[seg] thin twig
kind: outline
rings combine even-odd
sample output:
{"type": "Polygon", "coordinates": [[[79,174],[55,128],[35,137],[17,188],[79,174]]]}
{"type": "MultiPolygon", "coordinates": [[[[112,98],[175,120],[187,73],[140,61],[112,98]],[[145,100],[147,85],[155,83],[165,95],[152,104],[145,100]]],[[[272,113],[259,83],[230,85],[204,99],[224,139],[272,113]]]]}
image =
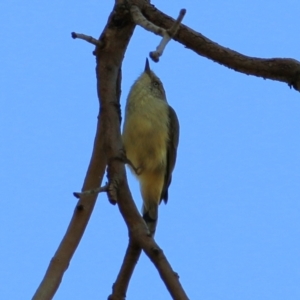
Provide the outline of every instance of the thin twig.
{"type": "Polygon", "coordinates": [[[169,42],[176,34],[182,21],[184,16],[186,12],[186,9],[181,9],[178,17],[175,23],[174,24],[170,29],[166,30],[166,33],[158,46],[155,51],[150,52],[149,54],[153,61],[157,62],[159,61],[159,57],[162,56],[164,50],[166,46],[169,42]]]}
{"type": "Polygon", "coordinates": [[[177,19],[170,29],[165,29],[157,26],[145,18],[138,7],[134,5],[133,5],[130,10],[134,22],[144,28],[144,29],[154,33],[163,37],[160,43],[157,47],[155,51],[151,51],[149,54],[153,61],[157,62],[159,61],[159,57],[162,56],[164,50],[166,46],[169,42],[176,34],[184,17],[186,13],[186,9],[181,9],[179,15],[177,19]]]}
{"type": "Polygon", "coordinates": [[[78,199],[85,195],[98,194],[101,192],[107,192],[108,190],[108,184],[104,185],[106,186],[95,188],[96,189],[91,189],[81,192],[75,192],[73,193],[74,197],[78,198],[78,199]]]}
{"type": "Polygon", "coordinates": [[[77,39],[76,38],[84,40],[96,46],[100,46],[99,47],[103,45],[103,43],[99,40],[96,39],[91,36],[90,36],[83,34],[72,32],[71,35],[73,39],[77,39]]]}
{"type": "Polygon", "coordinates": [[[179,15],[175,22],[170,29],[167,30],[167,31],[169,34],[170,38],[173,38],[176,34],[184,17],[186,13],[186,9],[181,9],[179,13],[179,15]]]}

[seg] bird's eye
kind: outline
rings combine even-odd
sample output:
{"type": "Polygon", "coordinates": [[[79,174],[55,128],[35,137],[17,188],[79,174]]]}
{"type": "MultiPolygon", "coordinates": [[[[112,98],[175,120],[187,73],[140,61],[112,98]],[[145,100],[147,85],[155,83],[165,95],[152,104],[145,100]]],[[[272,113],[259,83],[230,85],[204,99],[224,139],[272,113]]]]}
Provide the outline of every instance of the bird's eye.
{"type": "Polygon", "coordinates": [[[153,84],[156,88],[157,87],[159,86],[159,82],[158,81],[154,81],[153,84]]]}

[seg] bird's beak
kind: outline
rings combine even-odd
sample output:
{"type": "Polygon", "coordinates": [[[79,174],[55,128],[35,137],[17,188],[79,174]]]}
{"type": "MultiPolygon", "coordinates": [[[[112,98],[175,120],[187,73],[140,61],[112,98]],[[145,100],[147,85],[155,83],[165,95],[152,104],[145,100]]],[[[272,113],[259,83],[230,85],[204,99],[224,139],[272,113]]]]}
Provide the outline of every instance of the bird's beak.
{"type": "Polygon", "coordinates": [[[147,73],[150,73],[151,69],[150,71],[150,67],[149,63],[148,58],[146,58],[145,69],[144,71],[147,73]]]}

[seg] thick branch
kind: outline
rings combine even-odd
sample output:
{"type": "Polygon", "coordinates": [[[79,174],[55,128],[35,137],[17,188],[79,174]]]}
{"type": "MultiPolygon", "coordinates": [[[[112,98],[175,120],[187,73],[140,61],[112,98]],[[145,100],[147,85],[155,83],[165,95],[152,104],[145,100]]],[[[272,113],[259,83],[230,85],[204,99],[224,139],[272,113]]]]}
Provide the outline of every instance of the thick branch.
{"type": "MultiPolygon", "coordinates": [[[[36,292],[33,297],[34,300],[45,300],[52,299],[61,282],[64,273],[68,267],[71,259],[80,241],[88,222],[94,207],[97,198],[97,194],[92,194],[88,195],[83,195],[77,204],[74,213],[67,230],[53,258],[52,258],[45,275],[36,292]]],[[[108,146],[105,137],[106,124],[103,123],[100,116],[98,119],[97,128],[92,155],[82,189],[82,191],[95,189],[101,185],[107,162],[107,158],[106,154],[108,146]]],[[[116,85],[115,94],[119,100],[120,94],[120,87],[121,75],[118,71],[116,81],[120,85],[116,85]]],[[[109,23],[114,19],[115,11],[113,11],[109,18],[109,23]]],[[[131,25],[130,35],[127,37],[128,41],[134,27],[131,25]]],[[[103,107],[100,108],[99,117],[103,112],[103,107]]],[[[102,45],[102,40],[100,40],[97,46],[102,45]]],[[[119,115],[116,120],[116,122],[120,121],[119,115]]],[[[123,47],[123,51],[127,48],[123,47]]]]}
{"type": "MultiPolygon", "coordinates": [[[[33,297],[34,300],[43,300],[52,299],[61,282],[64,273],[68,267],[71,259],[81,239],[94,207],[97,198],[97,194],[85,196],[78,201],[74,213],[67,230],[53,258],[52,258],[45,275],[36,292],[33,297]]],[[[98,122],[97,129],[92,156],[90,162],[84,182],[82,190],[88,190],[96,187],[100,185],[105,171],[106,163],[106,158],[104,154],[103,141],[102,137],[103,135],[103,130],[101,129],[100,122],[98,122]]]]}
{"type": "MultiPolygon", "coordinates": [[[[200,55],[208,58],[218,63],[236,71],[249,75],[285,82],[291,87],[300,92],[300,62],[294,59],[288,58],[277,58],[265,59],[246,56],[230,49],[219,45],[201,34],[186,26],[181,24],[179,29],[174,39],[200,55]]],[[[167,29],[171,27],[175,20],[160,11],[146,1],[144,0],[130,0],[131,5],[135,5],[139,7],[146,18],[157,26],[167,29]]]]}
{"type": "Polygon", "coordinates": [[[130,239],[120,271],[117,277],[116,281],[113,286],[113,292],[108,298],[108,300],[122,300],[126,298],[126,294],[130,280],[141,253],[141,249],[142,250],[140,246],[136,244],[130,239]]]}

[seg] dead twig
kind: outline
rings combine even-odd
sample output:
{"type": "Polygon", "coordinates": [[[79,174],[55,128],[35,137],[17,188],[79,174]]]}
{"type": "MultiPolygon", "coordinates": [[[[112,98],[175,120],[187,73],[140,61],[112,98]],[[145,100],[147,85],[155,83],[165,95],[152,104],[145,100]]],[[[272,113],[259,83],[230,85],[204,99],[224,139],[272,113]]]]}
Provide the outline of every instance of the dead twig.
{"type": "Polygon", "coordinates": [[[88,42],[89,43],[93,44],[93,45],[101,47],[104,44],[101,41],[96,39],[91,36],[90,36],[83,34],[72,32],[71,35],[73,39],[77,39],[76,38],[84,40],[88,42]]]}
{"type": "Polygon", "coordinates": [[[98,194],[102,192],[107,192],[108,190],[108,184],[104,185],[106,186],[96,188],[94,189],[87,190],[82,192],[75,192],[73,193],[74,197],[75,197],[79,199],[83,196],[87,195],[98,194]]]}
{"type": "Polygon", "coordinates": [[[184,17],[186,13],[186,9],[181,9],[179,15],[177,19],[173,24],[170,29],[165,29],[157,26],[145,18],[138,7],[134,5],[132,5],[130,11],[133,19],[136,24],[141,26],[142,27],[147,30],[163,37],[160,43],[157,47],[155,51],[151,51],[149,54],[152,60],[156,62],[160,61],[159,60],[159,57],[162,56],[164,50],[166,46],[169,42],[176,34],[184,17]]]}

